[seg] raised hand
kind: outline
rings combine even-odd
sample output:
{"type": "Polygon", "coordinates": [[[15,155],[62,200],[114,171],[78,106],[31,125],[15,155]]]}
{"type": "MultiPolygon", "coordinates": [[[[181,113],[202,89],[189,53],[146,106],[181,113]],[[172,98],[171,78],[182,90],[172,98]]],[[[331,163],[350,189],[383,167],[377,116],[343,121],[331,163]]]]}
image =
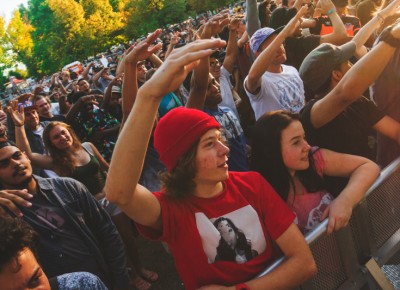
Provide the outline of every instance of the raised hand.
{"type": "MultiPolygon", "coordinates": [[[[300,19],[307,13],[308,9],[308,7],[306,6],[302,6],[295,16],[295,17],[292,18],[281,32],[281,34],[285,36],[286,37],[288,37],[294,34],[294,33],[298,28],[300,24],[300,19]]],[[[329,1],[331,0],[326,0],[329,1]]]]}
{"type": "Polygon", "coordinates": [[[234,16],[235,17],[231,17],[230,20],[229,25],[229,29],[232,31],[237,31],[239,27],[241,20],[242,22],[242,17],[234,16]]]}
{"type": "Polygon", "coordinates": [[[331,0],[320,0],[319,2],[321,6],[321,11],[323,14],[327,14],[331,9],[335,9],[335,7],[331,0]]]}
{"type": "Polygon", "coordinates": [[[10,107],[9,105],[8,110],[12,118],[15,125],[16,126],[20,127],[24,126],[25,118],[24,111],[24,107],[22,106],[19,107],[21,108],[18,108],[18,101],[16,100],[14,100],[10,102],[10,107]],[[18,109],[20,110],[19,112],[18,109]]]}
{"type": "Polygon", "coordinates": [[[144,60],[151,56],[152,54],[156,52],[162,47],[162,43],[159,43],[153,46],[151,46],[152,44],[158,37],[161,33],[161,29],[157,29],[144,40],[139,42],[138,44],[132,46],[128,51],[124,59],[125,63],[136,63],[142,60],[144,60]]]}
{"type": "Polygon", "coordinates": [[[168,93],[176,90],[183,82],[189,72],[197,66],[200,59],[204,57],[207,57],[213,53],[213,49],[224,47],[227,43],[225,41],[218,39],[212,39],[208,40],[198,40],[178,49],[173,50],[164,63],[158,68],[153,77],[144,84],[139,91],[145,91],[147,95],[151,95],[157,98],[161,98],[168,93]]]}
{"type": "Polygon", "coordinates": [[[172,36],[170,41],[170,45],[176,45],[179,41],[180,38],[179,37],[174,35],[175,36],[172,36]]]}
{"type": "Polygon", "coordinates": [[[230,19],[229,18],[229,14],[225,13],[223,14],[218,14],[211,18],[210,19],[204,26],[200,34],[201,39],[208,39],[217,34],[221,32],[225,26],[229,24],[230,19]]]}
{"type": "Polygon", "coordinates": [[[383,18],[385,19],[385,18],[390,16],[396,13],[397,12],[400,5],[400,0],[393,0],[389,5],[380,11],[379,12],[378,14],[383,18]]]}

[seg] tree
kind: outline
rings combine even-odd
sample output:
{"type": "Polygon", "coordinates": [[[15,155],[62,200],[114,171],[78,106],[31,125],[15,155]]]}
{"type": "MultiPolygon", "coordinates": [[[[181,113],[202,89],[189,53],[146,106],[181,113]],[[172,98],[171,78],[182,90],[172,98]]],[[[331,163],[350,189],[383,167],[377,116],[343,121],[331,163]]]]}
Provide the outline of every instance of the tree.
{"type": "Polygon", "coordinates": [[[29,5],[29,19],[35,28],[32,33],[32,37],[34,42],[33,53],[33,57],[38,64],[39,70],[39,74],[49,74],[57,71],[66,64],[78,60],[82,60],[89,56],[103,51],[118,42],[126,40],[122,37],[118,35],[122,33],[123,26],[120,12],[114,12],[109,0],[30,0],[29,5]]]}
{"type": "MultiPolygon", "coordinates": [[[[6,31],[6,40],[9,44],[12,52],[16,54],[16,60],[25,64],[32,64],[32,56],[33,42],[31,36],[33,30],[33,26],[23,20],[21,16],[20,10],[14,10],[13,16],[8,25],[6,31]]],[[[36,70],[36,66],[30,66],[27,70],[36,70]]]]}
{"type": "Polygon", "coordinates": [[[186,10],[186,0],[154,0],[150,1],[146,0],[130,0],[125,3],[124,9],[126,13],[126,19],[125,34],[129,39],[136,38],[142,35],[145,35],[149,32],[153,31],[157,28],[162,27],[167,24],[180,22],[180,21],[184,20],[187,15],[186,10]],[[146,18],[146,22],[142,20],[146,18]]]}

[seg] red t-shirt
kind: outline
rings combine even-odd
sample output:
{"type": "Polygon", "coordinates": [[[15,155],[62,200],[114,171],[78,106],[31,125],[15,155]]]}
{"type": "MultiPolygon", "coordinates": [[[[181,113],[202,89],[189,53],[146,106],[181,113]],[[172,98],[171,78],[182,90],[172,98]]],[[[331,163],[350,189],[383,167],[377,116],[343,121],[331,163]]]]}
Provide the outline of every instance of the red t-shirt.
{"type": "Polygon", "coordinates": [[[256,172],[229,172],[229,179],[224,182],[224,191],[214,198],[200,198],[192,196],[182,202],[171,199],[163,192],[154,193],[161,203],[163,226],[162,234],[150,228],[138,225],[140,232],[148,238],[157,239],[167,242],[173,255],[177,269],[187,289],[196,289],[202,286],[211,284],[232,285],[247,281],[262,271],[275,256],[273,240],[279,238],[281,234],[285,232],[294,220],[294,215],[263,177],[256,172]]]}

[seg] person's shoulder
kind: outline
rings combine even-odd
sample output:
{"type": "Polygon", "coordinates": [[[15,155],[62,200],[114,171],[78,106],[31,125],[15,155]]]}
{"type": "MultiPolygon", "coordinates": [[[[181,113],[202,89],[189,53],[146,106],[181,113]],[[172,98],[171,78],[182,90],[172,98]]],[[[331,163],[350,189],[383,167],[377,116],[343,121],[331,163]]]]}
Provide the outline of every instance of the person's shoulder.
{"type": "Polygon", "coordinates": [[[38,176],[35,176],[35,178],[38,182],[40,187],[44,189],[54,189],[59,190],[64,189],[71,193],[76,193],[84,191],[87,191],[84,185],[80,182],[75,179],[68,177],[43,178],[38,176]]]}
{"type": "Polygon", "coordinates": [[[91,92],[91,94],[101,94],[102,96],[103,92],[101,90],[97,89],[92,89],[91,92]]]}
{"type": "Polygon", "coordinates": [[[108,289],[99,278],[93,274],[86,272],[72,272],[74,273],[69,273],[58,276],[57,275],[58,289],[61,290],[83,289],[102,290],[108,289]]]}
{"type": "Polygon", "coordinates": [[[251,184],[255,181],[263,179],[263,177],[258,172],[252,171],[243,172],[229,171],[229,176],[228,181],[234,183],[241,182],[239,183],[251,184]]]}
{"type": "Polygon", "coordinates": [[[284,74],[290,74],[293,75],[299,76],[299,78],[300,78],[298,70],[293,66],[289,65],[282,64],[282,70],[283,72],[282,77],[284,77],[284,74]]]}
{"type": "Polygon", "coordinates": [[[42,127],[44,128],[49,124],[50,124],[51,121],[40,121],[40,123],[39,121],[40,125],[44,126],[42,127]]]}

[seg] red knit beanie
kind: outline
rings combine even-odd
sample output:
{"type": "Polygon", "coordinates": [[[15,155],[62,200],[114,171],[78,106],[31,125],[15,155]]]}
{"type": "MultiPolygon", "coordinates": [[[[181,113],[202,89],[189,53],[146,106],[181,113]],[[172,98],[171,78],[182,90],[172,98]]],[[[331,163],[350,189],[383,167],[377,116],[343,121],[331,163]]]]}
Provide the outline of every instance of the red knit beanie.
{"type": "Polygon", "coordinates": [[[154,145],[160,156],[160,159],[164,164],[170,173],[175,167],[180,157],[184,155],[202,135],[212,128],[220,129],[220,124],[212,117],[202,111],[195,109],[190,109],[183,107],[179,107],[170,111],[164,116],[160,120],[154,132],[154,145]]]}

